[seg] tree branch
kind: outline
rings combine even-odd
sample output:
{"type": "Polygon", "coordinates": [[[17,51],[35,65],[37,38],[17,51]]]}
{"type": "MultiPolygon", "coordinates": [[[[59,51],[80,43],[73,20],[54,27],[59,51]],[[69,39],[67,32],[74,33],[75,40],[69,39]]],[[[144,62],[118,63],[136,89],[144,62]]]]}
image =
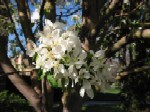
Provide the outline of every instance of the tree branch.
{"type": "Polygon", "coordinates": [[[34,43],[35,41],[35,40],[34,36],[32,32],[31,25],[31,23],[28,17],[27,12],[26,5],[25,4],[25,0],[21,0],[20,2],[20,0],[16,0],[17,4],[19,17],[21,22],[22,27],[26,40],[28,39],[33,41],[34,43]]]}
{"type": "Polygon", "coordinates": [[[26,53],[26,51],[21,42],[19,38],[19,36],[15,28],[15,24],[12,18],[9,7],[7,1],[8,0],[3,0],[7,9],[8,14],[10,19],[13,24],[14,28],[14,32],[16,36],[16,41],[17,39],[18,44],[23,52],[24,52],[25,55],[26,53]]]}
{"type": "Polygon", "coordinates": [[[128,16],[135,12],[144,5],[144,2],[140,3],[137,7],[136,5],[136,8],[135,8],[129,12],[127,13],[122,13],[119,15],[115,15],[115,17],[126,16],[128,16]]]}
{"type": "Polygon", "coordinates": [[[30,21],[31,21],[31,15],[28,3],[28,0],[26,0],[25,3],[27,10],[27,14],[30,21]]]}
{"type": "MultiPolygon", "coordinates": [[[[41,104],[40,103],[40,99],[36,92],[20,77],[17,73],[12,74],[14,75],[8,75],[8,77],[15,86],[25,97],[32,105],[36,111],[37,112],[41,112],[41,107],[40,109],[41,104]]],[[[0,45],[1,45],[4,47],[0,47],[0,65],[4,72],[5,73],[17,72],[11,63],[7,55],[7,47],[8,37],[6,36],[2,37],[0,37],[0,45]]]]}
{"type": "MultiPolygon", "coordinates": [[[[120,1],[118,0],[112,0],[106,11],[105,10],[104,14],[99,17],[99,22],[96,28],[96,32],[97,31],[95,35],[98,36],[101,28],[104,28],[102,27],[106,24],[105,23],[106,18],[110,18],[108,17],[112,15],[115,13],[115,9],[116,9],[118,5],[116,4],[120,1]]],[[[97,47],[95,48],[99,48],[100,44],[99,42],[98,43],[97,42],[95,46],[97,47]]]]}
{"type": "Polygon", "coordinates": [[[137,73],[145,71],[150,70],[150,66],[143,66],[139,68],[135,68],[129,71],[126,71],[118,73],[115,79],[119,80],[128,75],[133,73],[137,73]]]}
{"type": "Polygon", "coordinates": [[[117,6],[117,3],[120,1],[118,0],[112,0],[112,1],[103,15],[100,17],[99,24],[98,28],[100,29],[101,28],[104,26],[104,22],[106,19],[107,18],[111,15],[112,15],[115,10],[117,6]]]}
{"type": "Polygon", "coordinates": [[[55,16],[67,17],[72,15],[76,13],[83,8],[79,8],[69,14],[63,15],[57,15],[55,16]]]}
{"type": "Polygon", "coordinates": [[[125,37],[123,37],[112,46],[113,47],[107,48],[109,49],[105,51],[105,56],[109,58],[109,57],[113,56],[111,55],[113,54],[119,50],[127,44],[129,44],[132,40],[132,39],[136,40],[137,39],[149,39],[150,37],[150,29],[147,29],[143,30],[138,30],[134,32],[136,33],[134,33],[129,37],[123,36],[125,37]]]}
{"type": "Polygon", "coordinates": [[[43,0],[42,3],[40,10],[40,20],[39,27],[42,32],[43,30],[43,18],[44,12],[44,8],[46,1],[47,0],[43,0]]]}

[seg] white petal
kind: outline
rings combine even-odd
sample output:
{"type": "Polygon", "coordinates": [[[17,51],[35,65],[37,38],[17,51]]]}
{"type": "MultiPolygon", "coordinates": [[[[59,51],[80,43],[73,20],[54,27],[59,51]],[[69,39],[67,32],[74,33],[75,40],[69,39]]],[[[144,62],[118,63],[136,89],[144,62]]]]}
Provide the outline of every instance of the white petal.
{"type": "Polygon", "coordinates": [[[69,83],[69,79],[67,77],[65,80],[65,85],[63,86],[67,87],[69,83]]]}
{"type": "Polygon", "coordinates": [[[51,32],[50,28],[47,24],[47,26],[44,26],[44,36],[48,38],[50,38],[51,32]]]}
{"type": "Polygon", "coordinates": [[[64,65],[63,64],[59,64],[58,68],[61,73],[64,73],[65,71],[64,65]]]}
{"type": "Polygon", "coordinates": [[[56,29],[52,31],[51,35],[54,37],[60,37],[61,33],[62,33],[60,29],[56,29]]]}
{"type": "Polygon", "coordinates": [[[77,48],[73,50],[73,56],[76,57],[80,54],[81,51],[82,50],[77,48]]]}
{"type": "Polygon", "coordinates": [[[45,68],[49,69],[50,71],[52,67],[53,69],[53,62],[50,58],[49,60],[45,62],[45,68]]]}
{"type": "Polygon", "coordinates": [[[93,50],[89,50],[90,54],[94,55],[94,51],[93,50]]]}
{"type": "Polygon", "coordinates": [[[110,72],[112,68],[108,68],[109,73],[110,72]]]}
{"type": "Polygon", "coordinates": [[[78,83],[79,79],[77,76],[75,79],[75,84],[78,83]]]}
{"type": "Polygon", "coordinates": [[[83,88],[86,89],[91,89],[91,85],[89,81],[85,80],[83,80],[83,88]]]}
{"type": "Polygon", "coordinates": [[[39,50],[39,54],[43,54],[41,55],[46,54],[48,53],[48,50],[45,48],[42,48],[40,52],[39,50]]]}
{"type": "Polygon", "coordinates": [[[87,57],[87,53],[85,51],[83,52],[79,55],[79,59],[82,60],[83,60],[87,57]]]}
{"type": "Polygon", "coordinates": [[[80,67],[86,63],[83,61],[77,61],[76,63],[75,61],[76,68],[78,69],[82,68],[80,67]]]}
{"type": "Polygon", "coordinates": [[[40,16],[38,10],[39,9],[35,9],[35,10],[31,15],[31,22],[33,23],[37,20],[39,20],[40,16]]]}
{"type": "Polygon", "coordinates": [[[70,65],[68,69],[69,73],[72,73],[74,68],[74,65],[70,65]]]}
{"type": "Polygon", "coordinates": [[[65,27],[65,24],[64,23],[56,22],[55,22],[53,26],[54,29],[61,29],[65,27]]]}
{"type": "Polygon", "coordinates": [[[100,57],[103,58],[104,56],[104,51],[102,50],[100,50],[95,53],[95,57],[99,57],[98,58],[100,57]]]}
{"type": "Polygon", "coordinates": [[[86,93],[88,97],[89,96],[92,100],[94,97],[94,93],[92,89],[86,89],[86,93]]]}
{"type": "Polygon", "coordinates": [[[89,79],[90,77],[90,73],[85,73],[84,76],[85,79],[89,79]]]}
{"type": "Polygon", "coordinates": [[[82,74],[86,73],[86,69],[80,69],[79,74],[80,75],[84,75],[82,74]]]}
{"type": "Polygon", "coordinates": [[[84,97],[85,93],[85,89],[83,88],[81,88],[80,91],[80,96],[83,97],[84,97]]]}
{"type": "Polygon", "coordinates": [[[45,24],[52,27],[53,25],[53,24],[50,20],[46,19],[45,20],[45,24]]]}

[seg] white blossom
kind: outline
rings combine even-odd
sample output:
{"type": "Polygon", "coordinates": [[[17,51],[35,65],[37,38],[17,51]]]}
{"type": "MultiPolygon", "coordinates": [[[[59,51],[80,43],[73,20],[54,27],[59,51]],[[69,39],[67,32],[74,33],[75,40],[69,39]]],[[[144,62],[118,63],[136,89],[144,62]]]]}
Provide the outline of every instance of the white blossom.
{"type": "Polygon", "coordinates": [[[85,93],[85,89],[83,88],[81,88],[80,91],[80,96],[83,97],[84,97],[85,93]]]}
{"type": "Polygon", "coordinates": [[[31,23],[34,23],[39,20],[40,17],[38,9],[35,9],[33,13],[31,15],[31,23]]]}
{"type": "Polygon", "coordinates": [[[45,22],[44,31],[38,33],[39,39],[39,43],[40,44],[36,45],[32,42],[33,48],[28,50],[27,54],[32,57],[36,54],[36,63],[35,61],[36,68],[38,68],[42,69],[44,73],[49,72],[47,71],[51,72],[54,77],[54,79],[60,84],[62,80],[63,82],[65,87],[75,87],[76,85],[80,85],[80,95],[83,97],[86,93],[90,98],[94,98],[94,93],[92,87],[96,85],[101,86],[102,86],[103,89],[106,81],[106,79],[110,79],[111,73],[109,72],[115,72],[114,68],[116,67],[110,64],[106,64],[106,65],[103,64],[104,60],[104,51],[100,50],[96,52],[95,52],[91,50],[87,52],[82,49],[80,40],[78,36],[78,33],[74,31],[65,30],[65,24],[57,22],[56,23],[52,23],[51,21],[46,19],[45,22]]]}

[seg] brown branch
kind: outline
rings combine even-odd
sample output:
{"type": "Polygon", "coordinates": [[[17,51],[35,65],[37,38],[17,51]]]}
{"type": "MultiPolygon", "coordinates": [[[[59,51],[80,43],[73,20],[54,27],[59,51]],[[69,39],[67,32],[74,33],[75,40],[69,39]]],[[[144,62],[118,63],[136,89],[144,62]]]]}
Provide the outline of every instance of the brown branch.
{"type": "MultiPolygon", "coordinates": [[[[108,18],[115,13],[115,11],[118,5],[117,5],[119,1],[120,0],[112,0],[112,1],[105,12],[104,13],[104,14],[99,17],[99,21],[97,27],[96,26],[96,31],[97,31],[95,35],[98,36],[101,28],[103,28],[103,27],[105,24],[106,19],[108,18]]],[[[101,43],[99,42],[97,43],[95,44],[97,45],[95,45],[98,50],[101,43]]]]}
{"type": "MultiPolygon", "coordinates": [[[[29,101],[36,111],[37,112],[41,112],[40,103],[40,99],[36,92],[20,77],[17,73],[12,74],[14,75],[8,75],[8,77],[15,86],[20,92],[21,93],[25,96],[25,98],[29,101]]],[[[7,73],[16,72],[15,68],[12,65],[8,57],[7,56],[7,47],[8,37],[6,36],[4,37],[0,37],[0,45],[1,45],[4,47],[0,47],[0,65],[4,72],[5,73],[7,73]]]]}
{"type": "Polygon", "coordinates": [[[9,7],[7,1],[8,0],[3,0],[7,9],[8,14],[10,19],[13,24],[14,28],[14,32],[16,36],[16,41],[17,39],[18,44],[23,52],[24,52],[25,55],[26,53],[26,51],[21,42],[19,38],[19,36],[15,28],[15,24],[12,18],[9,7]]]}
{"type": "Polygon", "coordinates": [[[112,0],[112,1],[103,15],[101,16],[100,17],[98,25],[98,29],[100,30],[105,24],[104,25],[106,18],[107,18],[112,15],[114,14],[116,7],[117,9],[117,3],[120,1],[118,0],[112,0]]]}
{"type": "Polygon", "coordinates": [[[42,4],[40,10],[40,19],[39,28],[42,32],[43,30],[43,18],[44,12],[44,8],[46,1],[47,0],[42,0],[42,4]]]}
{"type": "Polygon", "coordinates": [[[26,68],[28,69],[24,69],[21,71],[17,71],[4,73],[2,73],[4,72],[0,73],[0,77],[11,75],[15,75],[13,74],[15,73],[27,76],[28,75],[24,75],[28,72],[32,72],[38,69],[32,68],[26,68]]]}
{"type": "Polygon", "coordinates": [[[126,16],[128,16],[133,13],[137,11],[137,9],[138,9],[144,5],[143,1],[142,3],[141,3],[135,8],[129,12],[127,13],[122,13],[119,15],[115,15],[115,17],[126,16]]]}
{"type": "Polygon", "coordinates": [[[27,14],[30,21],[31,21],[31,15],[28,3],[28,0],[26,0],[25,3],[27,10],[27,14]]]}
{"type": "MultiPolygon", "coordinates": [[[[35,91],[20,77],[17,73],[12,74],[14,75],[9,75],[8,77],[18,90],[25,96],[28,101],[30,101],[30,102],[34,108],[35,108],[36,112],[41,112],[40,109],[41,111],[40,106],[40,101],[39,97],[35,91]]],[[[11,63],[8,58],[3,61],[0,61],[0,64],[2,68],[4,71],[4,72],[8,73],[6,72],[15,72],[15,70],[11,64],[11,63]]]]}
{"type": "Polygon", "coordinates": [[[139,39],[149,39],[150,37],[150,29],[146,29],[144,30],[138,30],[134,32],[136,33],[134,33],[129,37],[123,36],[125,37],[123,37],[112,46],[113,47],[107,48],[109,49],[105,51],[105,57],[109,57],[107,58],[112,57],[110,56],[119,50],[127,44],[129,44],[133,38],[134,40],[139,39]]]}
{"type": "Polygon", "coordinates": [[[18,9],[18,12],[20,20],[22,27],[26,40],[28,39],[33,41],[34,43],[35,41],[35,40],[34,36],[32,32],[31,26],[31,22],[28,17],[27,12],[26,5],[25,4],[25,0],[21,0],[20,2],[20,0],[16,0],[18,9]]]}
{"type": "Polygon", "coordinates": [[[124,30],[129,29],[129,27],[135,28],[140,27],[150,27],[150,23],[149,22],[145,22],[145,23],[134,24],[130,24],[122,27],[120,26],[113,27],[115,28],[110,31],[124,30]]]}
{"type": "Polygon", "coordinates": [[[104,2],[106,1],[92,0],[94,1],[83,0],[82,5],[82,27],[80,33],[80,38],[82,42],[82,47],[86,49],[84,50],[92,50],[96,51],[96,48],[98,47],[95,47],[96,43],[96,38],[99,33],[100,29],[100,25],[102,24],[99,24],[100,19],[99,18],[99,12],[102,7],[102,4],[106,3],[104,2]]]}
{"type": "Polygon", "coordinates": [[[137,73],[145,71],[150,70],[150,66],[143,66],[139,68],[135,68],[129,71],[126,71],[118,73],[115,79],[119,80],[128,75],[133,73],[137,73]]]}
{"type": "Polygon", "coordinates": [[[114,44],[113,45],[112,47],[108,48],[105,52],[105,57],[111,57],[112,55],[113,54],[119,50],[123,47],[128,43],[128,39],[126,38],[129,38],[125,36],[123,37],[114,44]]]}
{"type": "Polygon", "coordinates": [[[67,17],[72,15],[76,13],[83,8],[79,8],[69,14],[63,15],[57,15],[55,16],[67,17]]]}
{"type": "Polygon", "coordinates": [[[134,38],[148,38],[146,39],[150,38],[150,29],[143,29],[145,30],[140,30],[136,31],[133,35],[134,38]]]}

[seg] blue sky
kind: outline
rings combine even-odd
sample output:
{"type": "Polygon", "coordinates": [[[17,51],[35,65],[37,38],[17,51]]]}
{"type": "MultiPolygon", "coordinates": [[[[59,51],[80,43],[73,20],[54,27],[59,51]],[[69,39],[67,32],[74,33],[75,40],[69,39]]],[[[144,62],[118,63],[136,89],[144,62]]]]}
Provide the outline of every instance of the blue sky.
{"type": "MultiPolygon", "coordinates": [[[[24,46],[25,46],[24,35],[21,29],[21,26],[19,24],[15,24],[17,31],[19,35],[20,40],[22,40],[24,46]]],[[[69,12],[70,13],[79,8],[80,8],[80,5],[76,5],[76,7],[74,3],[71,3],[69,4],[68,5],[63,7],[63,8],[68,9],[69,12]],[[72,10],[69,10],[70,9],[72,10]]],[[[71,26],[76,23],[71,19],[71,16],[67,16],[69,17],[62,17],[62,21],[63,20],[67,21],[67,27],[71,26]]],[[[31,13],[38,7],[33,5],[32,5],[30,1],[29,4],[28,2],[31,13]]],[[[9,40],[14,40],[15,39],[15,35],[13,34],[9,34],[9,40]]],[[[57,5],[56,7],[56,11],[57,15],[60,15],[60,12],[59,7],[61,7],[57,5]]],[[[14,8],[18,8],[17,7],[15,0],[11,0],[11,1],[13,4],[14,8]]],[[[10,50],[8,53],[9,58],[10,57],[12,56],[12,52],[10,50]]],[[[75,13],[75,15],[81,15],[81,10],[78,11],[80,12],[75,13]]],[[[63,9],[62,10],[63,14],[68,14],[68,13],[64,13],[67,11],[63,9]]],[[[14,48],[18,51],[21,49],[18,47],[14,48]]],[[[32,30],[34,31],[36,27],[33,27],[32,30]]],[[[8,44],[8,47],[10,47],[10,44],[8,44]]],[[[37,1],[40,3],[40,0],[37,1]]]]}

